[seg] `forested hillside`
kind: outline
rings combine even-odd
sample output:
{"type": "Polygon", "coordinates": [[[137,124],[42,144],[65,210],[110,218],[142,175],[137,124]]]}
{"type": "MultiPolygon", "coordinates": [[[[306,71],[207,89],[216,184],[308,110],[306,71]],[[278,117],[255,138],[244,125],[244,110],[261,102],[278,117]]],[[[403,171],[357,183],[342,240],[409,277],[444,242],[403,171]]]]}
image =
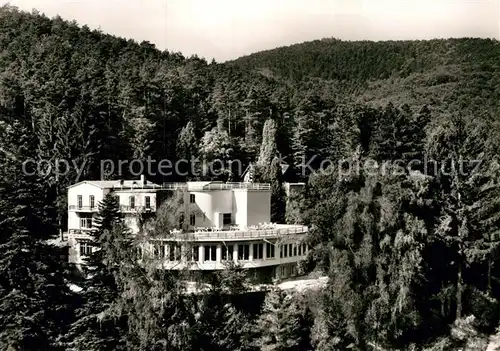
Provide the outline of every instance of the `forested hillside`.
{"type": "Polygon", "coordinates": [[[368,349],[374,345],[404,349],[435,343],[450,351],[470,341],[449,335],[450,326],[463,324],[464,317],[474,314],[476,334],[491,333],[499,322],[500,275],[498,241],[500,192],[496,159],[500,143],[500,42],[473,38],[441,40],[389,42],[348,42],[326,39],[261,52],[220,64],[157,49],[153,45],[111,36],[59,18],[54,19],[4,6],[0,12],[0,349],[89,349],[191,350],[315,349],[320,350],[368,349]],[[66,285],[72,278],[58,258],[59,251],[44,241],[65,227],[66,187],[80,179],[130,178],[130,169],[101,169],[101,160],[148,160],[224,160],[219,173],[162,174],[145,171],[148,179],[159,183],[192,179],[241,180],[241,170],[227,165],[232,161],[257,164],[255,179],[272,183],[273,221],[304,221],[313,228],[309,240],[312,247],[304,270],[322,269],[330,278],[330,285],[316,297],[296,296],[290,300],[277,288],[267,295],[261,317],[251,316],[225,295],[245,291],[242,274],[236,269],[214,280],[213,289],[200,299],[184,296],[181,285],[168,273],[140,268],[113,243],[125,233],[118,219],[107,219],[117,225],[102,229],[96,240],[113,254],[107,259],[97,255],[93,263],[99,274],[82,283],[83,293],[74,295],[66,285]],[[449,172],[430,171],[423,163],[392,173],[359,171],[352,174],[337,166],[341,160],[348,164],[401,160],[405,164],[428,157],[441,161],[449,172]],[[287,209],[281,185],[284,180],[308,182],[305,195],[287,209]],[[477,169],[468,164],[464,175],[451,166],[450,160],[484,160],[477,169]],[[45,160],[44,167],[30,175],[22,172],[22,162],[45,160]],[[49,172],[59,159],[71,162],[65,174],[49,172]],[[282,176],[280,162],[289,163],[291,171],[282,176]]]}

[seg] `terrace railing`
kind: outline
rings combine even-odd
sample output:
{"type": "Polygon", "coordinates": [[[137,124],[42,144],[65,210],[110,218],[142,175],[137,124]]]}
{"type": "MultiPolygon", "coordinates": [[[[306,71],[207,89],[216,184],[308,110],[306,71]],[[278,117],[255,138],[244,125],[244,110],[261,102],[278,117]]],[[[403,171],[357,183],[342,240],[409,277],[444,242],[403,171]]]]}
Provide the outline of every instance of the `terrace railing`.
{"type": "Polygon", "coordinates": [[[235,240],[248,239],[271,238],[279,237],[284,235],[303,234],[308,232],[308,226],[292,225],[287,225],[289,226],[278,227],[271,229],[257,229],[239,230],[217,231],[208,232],[203,231],[191,233],[185,233],[173,234],[165,240],[171,239],[175,240],[192,241],[217,240],[235,240]]]}
{"type": "MultiPolygon", "coordinates": [[[[132,189],[137,191],[142,189],[165,190],[189,190],[193,191],[214,190],[227,190],[238,189],[261,190],[270,190],[270,184],[262,183],[242,183],[230,182],[228,183],[214,183],[198,184],[194,183],[190,184],[184,183],[165,183],[161,185],[151,184],[139,184],[135,185],[132,189]]],[[[115,189],[129,189],[129,187],[125,187],[117,185],[112,187],[115,189]]]]}

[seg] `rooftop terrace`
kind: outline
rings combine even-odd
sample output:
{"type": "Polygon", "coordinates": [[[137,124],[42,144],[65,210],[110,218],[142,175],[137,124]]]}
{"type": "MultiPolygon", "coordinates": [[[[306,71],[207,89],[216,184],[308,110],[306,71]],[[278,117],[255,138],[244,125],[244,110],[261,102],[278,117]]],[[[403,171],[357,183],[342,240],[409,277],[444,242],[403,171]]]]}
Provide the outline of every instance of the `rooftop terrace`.
{"type": "MultiPolygon", "coordinates": [[[[164,237],[160,238],[152,238],[152,240],[173,241],[202,241],[206,242],[215,241],[222,241],[226,240],[235,241],[256,239],[275,238],[287,235],[304,234],[308,232],[308,226],[296,225],[276,224],[274,228],[262,229],[251,229],[220,230],[214,231],[200,230],[193,232],[184,233],[180,232],[175,232],[164,237]]],[[[89,230],[70,230],[69,234],[76,238],[88,238],[89,230]]]]}

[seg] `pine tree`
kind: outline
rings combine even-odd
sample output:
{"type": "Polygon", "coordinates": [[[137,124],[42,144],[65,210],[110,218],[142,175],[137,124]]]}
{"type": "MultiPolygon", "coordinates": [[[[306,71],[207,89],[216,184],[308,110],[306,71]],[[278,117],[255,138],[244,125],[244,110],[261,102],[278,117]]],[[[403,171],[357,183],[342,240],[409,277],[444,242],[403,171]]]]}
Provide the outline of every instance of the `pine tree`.
{"type": "Polygon", "coordinates": [[[278,156],[278,151],[276,141],[276,132],[277,134],[276,124],[273,119],[268,119],[265,123],[263,129],[262,140],[259,157],[258,156],[257,166],[261,167],[266,168],[270,166],[274,158],[278,156]]]}
{"type": "Polygon", "coordinates": [[[11,349],[35,350],[44,349],[58,349],[57,339],[71,320],[73,297],[66,283],[67,273],[60,259],[63,249],[47,244],[45,240],[55,234],[55,227],[49,222],[51,218],[46,205],[44,182],[36,173],[29,175],[33,169],[23,170],[22,163],[33,156],[33,139],[28,127],[17,121],[12,120],[8,122],[0,121],[0,138],[5,156],[0,159],[0,326],[0,349],[11,349]]]}
{"type": "Polygon", "coordinates": [[[277,287],[275,287],[267,293],[261,313],[258,319],[256,327],[260,336],[256,341],[258,347],[263,350],[296,350],[300,344],[303,335],[301,335],[300,315],[293,297],[277,287]]]}
{"type": "Polygon", "coordinates": [[[77,310],[76,319],[64,339],[67,349],[76,350],[83,348],[87,350],[98,350],[111,348],[116,349],[125,349],[126,320],[123,315],[115,312],[114,308],[119,296],[119,287],[116,280],[116,273],[120,264],[126,264],[122,259],[129,249],[127,236],[128,232],[121,218],[118,205],[118,199],[111,193],[105,196],[98,206],[99,212],[96,221],[96,229],[92,234],[92,252],[87,259],[83,270],[85,277],[81,293],[82,303],[77,310]]]}

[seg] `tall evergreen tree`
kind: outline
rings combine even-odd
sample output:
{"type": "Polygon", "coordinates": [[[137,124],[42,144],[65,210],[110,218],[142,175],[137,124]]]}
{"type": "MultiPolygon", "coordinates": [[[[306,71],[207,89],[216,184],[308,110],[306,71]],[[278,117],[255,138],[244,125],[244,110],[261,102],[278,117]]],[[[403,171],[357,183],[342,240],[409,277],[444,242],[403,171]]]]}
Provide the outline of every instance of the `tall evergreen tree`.
{"type": "Polygon", "coordinates": [[[60,346],[57,341],[58,337],[65,332],[65,328],[72,318],[72,310],[71,305],[74,301],[66,283],[66,267],[60,260],[63,250],[46,243],[46,239],[55,234],[55,229],[51,225],[46,204],[44,182],[32,168],[23,168],[23,162],[33,156],[33,139],[29,130],[23,123],[13,120],[8,123],[0,120],[0,138],[2,142],[2,152],[6,154],[0,160],[0,327],[0,349],[21,349],[25,350],[56,349],[60,346]]]}
{"type": "Polygon", "coordinates": [[[304,331],[301,325],[300,309],[294,296],[288,294],[277,287],[273,287],[267,294],[256,326],[259,336],[256,342],[257,346],[262,350],[294,350],[298,349],[303,338],[307,339],[308,335],[304,335],[304,331]]]}
{"type": "Polygon", "coordinates": [[[127,230],[122,220],[117,197],[110,193],[105,196],[98,206],[99,211],[96,223],[96,229],[92,234],[92,252],[87,258],[82,270],[85,275],[81,293],[82,301],[81,306],[77,309],[76,318],[64,340],[65,340],[67,349],[76,350],[83,348],[87,350],[98,350],[111,348],[116,349],[125,349],[126,319],[121,313],[116,313],[114,308],[119,296],[119,287],[116,280],[117,271],[119,266],[124,263],[121,256],[129,250],[127,235],[127,230]]]}

